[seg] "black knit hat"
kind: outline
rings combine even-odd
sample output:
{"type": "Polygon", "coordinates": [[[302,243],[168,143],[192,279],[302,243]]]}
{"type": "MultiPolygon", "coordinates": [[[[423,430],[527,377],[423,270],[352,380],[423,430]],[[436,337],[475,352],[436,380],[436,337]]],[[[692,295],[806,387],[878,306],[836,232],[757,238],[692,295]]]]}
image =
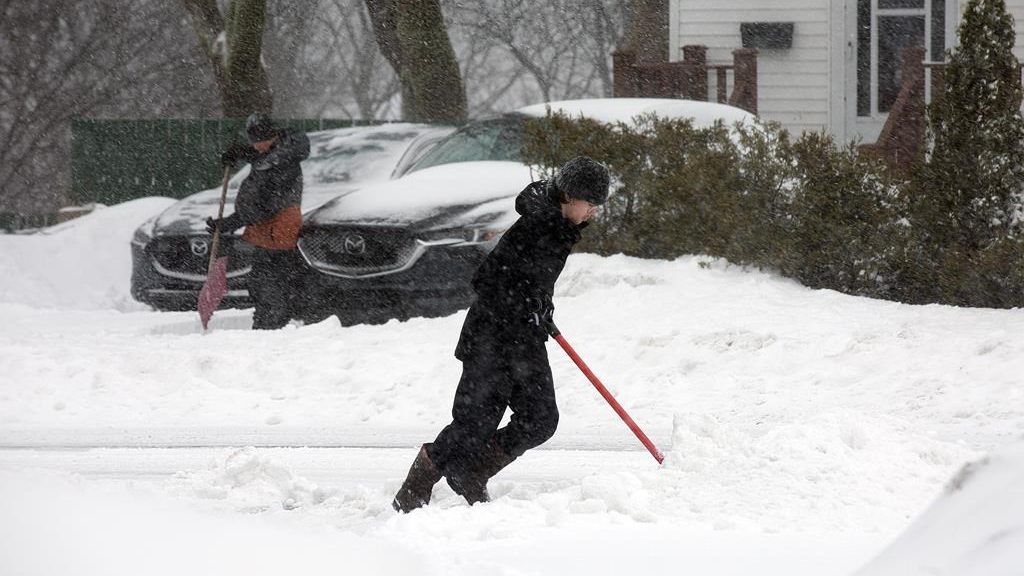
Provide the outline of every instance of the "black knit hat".
{"type": "Polygon", "coordinates": [[[568,199],[581,199],[596,205],[601,205],[605,203],[608,197],[610,178],[607,168],[600,163],[586,156],[579,156],[563,164],[555,178],[555,187],[568,199]]]}
{"type": "Polygon", "coordinates": [[[271,139],[279,133],[277,128],[269,117],[261,113],[253,113],[246,120],[245,128],[248,139],[251,144],[271,139]]]}

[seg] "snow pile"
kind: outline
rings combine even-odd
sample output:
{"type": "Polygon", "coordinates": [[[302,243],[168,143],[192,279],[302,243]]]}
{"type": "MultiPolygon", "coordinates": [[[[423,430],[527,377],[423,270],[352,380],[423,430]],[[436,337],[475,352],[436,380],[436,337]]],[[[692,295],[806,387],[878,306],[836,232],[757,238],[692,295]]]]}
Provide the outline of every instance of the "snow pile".
{"type": "Polygon", "coordinates": [[[154,197],[131,201],[111,207],[99,207],[92,213],[29,235],[0,235],[0,303],[17,303],[40,308],[142,310],[146,307],[134,301],[130,295],[131,258],[130,241],[136,228],[148,219],[174,203],[173,199],[154,197]]]}
{"type": "Polygon", "coordinates": [[[964,467],[950,482],[939,499],[878,557],[858,572],[856,576],[1009,576],[1024,571],[1024,484],[1024,438],[964,467]]]}
{"type": "Polygon", "coordinates": [[[721,420],[712,414],[676,414],[671,451],[666,454],[665,470],[675,471],[670,488],[689,495],[691,510],[714,510],[716,524],[772,531],[786,531],[814,526],[833,530],[855,525],[871,530],[882,530],[902,520],[906,510],[904,500],[923,480],[938,484],[947,471],[975,453],[957,444],[934,440],[897,420],[847,412],[832,412],[784,422],[754,422],[744,425],[721,420]],[[765,508],[752,515],[747,504],[761,499],[765,508]]]}
{"type": "Polygon", "coordinates": [[[136,485],[90,483],[53,475],[0,472],[0,573],[13,576],[140,576],[246,575],[251,576],[365,574],[400,575],[417,573],[432,561],[408,550],[402,543],[345,533],[303,528],[293,523],[268,521],[263,517],[198,512],[185,501],[163,497],[136,485]]]}
{"type": "Polygon", "coordinates": [[[184,472],[178,474],[176,480],[198,497],[227,501],[233,509],[240,511],[258,512],[276,508],[287,510],[320,504],[328,498],[329,494],[304,478],[295,476],[288,468],[259,455],[253,446],[232,451],[206,470],[188,473],[184,472]]]}

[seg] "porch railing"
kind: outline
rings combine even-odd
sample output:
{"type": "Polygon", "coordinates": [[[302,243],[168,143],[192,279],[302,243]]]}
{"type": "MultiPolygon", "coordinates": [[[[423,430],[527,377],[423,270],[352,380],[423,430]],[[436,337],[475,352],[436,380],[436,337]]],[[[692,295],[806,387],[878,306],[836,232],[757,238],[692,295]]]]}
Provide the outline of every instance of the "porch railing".
{"type": "Polygon", "coordinates": [[[732,105],[757,114],[757,50],[744,48],[733,50],[733,64],[708,64],[706,56],[707,48],[702,45],[682,46],[683,60],[676,62],[648,63],[638,62],[636,55],[629,51],[618,51],[613,54],[614,83],[613,90],[615,97],[638,97],[683,98],[709,102],[709,72],[715,73],[715,101],[732,105]],[[731,71],[733,78],[733,92],[728,94],[728,75],[731,71]]]}

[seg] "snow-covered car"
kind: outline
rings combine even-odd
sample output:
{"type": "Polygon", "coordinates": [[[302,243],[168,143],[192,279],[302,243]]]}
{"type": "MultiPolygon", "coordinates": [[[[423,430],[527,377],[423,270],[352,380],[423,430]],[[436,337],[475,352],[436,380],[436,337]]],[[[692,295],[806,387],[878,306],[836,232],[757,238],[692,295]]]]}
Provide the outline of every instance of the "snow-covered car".
{"type": "Polygon", "coordinates": [[[606,122],[629,122],[638,116],[652,113],[663,118],[691,118],[697,127],[706,127],[721,119],[727,124],[752,121],[753,116],[742,110],[721,104],[673,99],[622,99],[565,100],[528,106],[496,118],[472,122],[441,141],[414,164],[404,176],[339,196],[306,216],[299,248],[311,271],[306,281],[306,296],[316,309],[354,322],[450,313],[471,303],[470,280],[477,266],[515,219],[514,197],[537,176],[520,160],[526,119],[544,117],[549,110],[606,122]]]}
{"type": "MultiPolygon", "coordinates": [[[[301,209],[305,215],[335,198],[366,186],[402,175],[435,144],[454,131],[455,127],[404,123],[329,130],[309,133],[311,154],[302,164],[304,189],[301,209]]],[[[211,238],[206,231],[205,218],[217,215],[222,188],[218,187],[194,194],[179,201],[146,222],[135,231],[131,244],[133,262],[131,292],[133,297],[158,309],[171,310],[195,309],[199,291],[206,278],[211,238]]],[[[251,246],[240,239],[240,232],[222,237],[219,254],[229,256],[228,291],[221,307],[246,306],[251,304],[246,286],[246,275],[250,272],[251,246]]],[[[235,194],[250,170],[247,165],[229,180],[225,215],[232,213],[235,194]]]]}

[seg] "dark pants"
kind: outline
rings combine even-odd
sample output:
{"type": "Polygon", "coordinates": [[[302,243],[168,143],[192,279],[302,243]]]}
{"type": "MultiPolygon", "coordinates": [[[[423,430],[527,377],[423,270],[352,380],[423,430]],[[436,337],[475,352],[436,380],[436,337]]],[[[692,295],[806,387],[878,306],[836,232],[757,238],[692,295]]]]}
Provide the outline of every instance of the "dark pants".
{"type": "Polygon", "coordinates": [[[463,359],[463,371],[455,396],[452,412],[453,421],[442,430],[430,448],[429,454],[436,467],[448,477],[472,475],[480,463],[486,447],[492,441],[509,456],[516,457],[548,440],[555,432],[559,418],[551,372],[544,343],[540,341],[509,346],[496,342],[481,346],[478,342],[474,352],[463,359]],[[507,407],[512,410],[510,423],[505,428],[497,429],[507,407]]]}
{"type": "Polygon", "coordinates": [[[255,305],[252,329],[280,329],[298,314],[298,304],[301,292],[301,257],[298,250],[272,250],[256,248],[253,256],[252,269],[248,278],[248,288],[255,305]]]}

